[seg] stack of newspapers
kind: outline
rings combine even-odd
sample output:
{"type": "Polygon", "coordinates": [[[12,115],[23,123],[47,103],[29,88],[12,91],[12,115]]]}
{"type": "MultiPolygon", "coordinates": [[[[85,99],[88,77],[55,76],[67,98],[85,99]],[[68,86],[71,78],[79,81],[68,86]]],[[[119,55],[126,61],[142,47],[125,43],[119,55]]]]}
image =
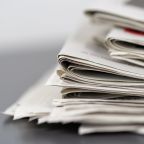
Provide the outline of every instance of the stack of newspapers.
{"type": "Polygon", "coordinates": [[[86,8],[84,12],[84,16],[81,23],[75,31],[66,42],[64,46],[58,55],[58,64],[48,79],[46,78],[42,79],[39,83],[32,88],[14,104],[3,113],[14,116],[14,120],[22,118],[29,117],[31,121],[37,119],[39,124],[46,123],[60,123],[64,124],[71,123],[77,123],[81,124],[78,130],[79,134],[87,134],[97,132],[132,132],[144,134],[144,9],[130,5],[121,0],[121,2],[111,1],[97,1],[92,5],[86,8]]]}

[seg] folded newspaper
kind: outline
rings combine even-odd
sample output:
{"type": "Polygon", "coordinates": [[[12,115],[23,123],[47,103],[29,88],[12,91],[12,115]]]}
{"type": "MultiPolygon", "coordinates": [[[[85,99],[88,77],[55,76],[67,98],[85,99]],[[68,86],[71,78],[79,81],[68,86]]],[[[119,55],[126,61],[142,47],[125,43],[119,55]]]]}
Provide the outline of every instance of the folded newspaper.
{"type": "Polygon", "coordinates": [[[107,36],[106,41],[105,39],[105,44],[108,49],[109,53],[112,58],[125,61],[133,64],[138,65],[142,67],[144,66],[143,59],[144,61],[144,54],[143,50],[144,46],[144,32],[141,32],[127,28],[115,28],[111,30],[111,31],[107,36]]]}
{"type": "Polygon", "coordinates": [[[47,76],[41,81],[33,87],[21,98],[4,112],[5,114],[13,116],[15,120],[28,117],[30,121],[37,119],[39,124],[46,123],[60,123],[64,124],[71,123],[80,123],[79,131],[78,129],[79,134],[86,134],[98,132],[131,132],[144,134],[144,71],[143,54],[144,42],[143,38],[144,34],[144,10],[127,4],[126,5],[124,0],[123,3],[113,3],[108,5],[101,2],[97,3],[91,7],[88,7],[85,11],[86,16],[82,23],[76,30],[73,35],[69,38],[58,55],[58,64],[47,81],[47,76]]]}
{"type": "Polygon", "coordinates": [[[144,66],[143,62],[144,58],[144,54],[143,50],[144,46],[144,23],[143,25],[144,19],[144,10],[134,6],[126,5],[121,5],[123,4],[116,5],[114,2],[110,5],[108,5],[106,1],[105,4],[102,0],[102,2],[96,3],[90,6],[85,12],[90,18],[92,22],[97,23],[97,21],[100,21],[114,26],[108,34],[106,38],[104,36],[103,38],[104,42],[109,50],[111,57],[117,59],[126,61],[140,66],[144,66]]]}

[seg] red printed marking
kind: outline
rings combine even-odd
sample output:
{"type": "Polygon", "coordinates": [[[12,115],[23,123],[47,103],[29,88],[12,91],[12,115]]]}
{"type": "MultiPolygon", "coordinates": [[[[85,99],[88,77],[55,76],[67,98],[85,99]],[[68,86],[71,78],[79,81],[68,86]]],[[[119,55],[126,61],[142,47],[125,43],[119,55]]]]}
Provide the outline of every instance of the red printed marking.
{"type": "Polygon", "coordinates": [[[124,30],[129,33],[137,35],[143,35],[144,37],[144,32],[142,31],[134,30],[129,28],[125,28],[124,30]]]}

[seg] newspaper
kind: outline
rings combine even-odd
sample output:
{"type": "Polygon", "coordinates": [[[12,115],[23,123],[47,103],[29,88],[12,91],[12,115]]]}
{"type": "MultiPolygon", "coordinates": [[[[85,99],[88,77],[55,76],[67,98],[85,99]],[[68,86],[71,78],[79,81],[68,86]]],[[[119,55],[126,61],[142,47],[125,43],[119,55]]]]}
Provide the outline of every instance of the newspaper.
{"type": "Polygon", "coordinates": [[[111,57],[115,59],[121,60],[135,64],[140,66],[144,66],[143,59],[144,61],[144,53],[143,49],[144,47],[144,32],[134,30],[126,28],[120,28],[116,27],[111,30],[111,31],[107,36],[105,40],[106,47],[108,48],[109,52],[111,57]]]}
{"type": "Polygon", "coordinates": [[[137,99],[135,98],[142,99],[143,99],[143,92],[144,94],[143,88],[135,87],[137,88],[129,87],[120,87],[113,85],[114,86],[96,85],[85,84],[69,81],[67,82],[62,80],[57,76],[56,71],[48,80],[47,85],[49,85],[63,87],[62,93],[64,97],[84,97],[82,96],[87,97],[85,94],[87,94],[89,98],[93,97],[94,98],[99,98],[99,97],[107,99],[108,98],[123,98],[127,99],[132,98],[137,99]],[[123,97],[126,96],[128,97],[123,97]]]}
{"type": "Polygon", "coordinates": [[[143,125],[129,125],[131,124],[127,125],[104,125],[102,126],[90,124],[82,124],[79,129],[79,134],[81,135],[93,133],[99,132],[103,133],[110,132],[130,132],[135,133],[142,134],[144,133],[144,129],[143,125]]]}
{"type": "Polygon", "coordinates": [[[124,2],[123,2],[120,4],[116,4],[116,2],[113,2],[109,3],[109,1],[105,2],[103,0],[100,2],[101,1],[96,1],[96,2],[86,7],[85,13],[91,20],[91,21],[95,23],[95,22],[100,21],[106,23],[110,23],[114,25],[122,27],[126,27],[138,30],[144,31],[144,19],[143,14],[144,16],[144,10],[141,8],[127,4],[124,2]]]}
{"type": "Polygon", "coordinates": [[[48,87],[44,86],[44,85],[46,81],[48,76],[47,75],[40,79],[40,81],[33,86],[26,92],[11,106],[4,111],[4,114],[9,115],[14,117],[14,121],[15,120],[23,118],[31,117],[31,120],[36,117],[36,118],[39,117],[47,115],[51,112],[52,108],[53,108],[52,101],[55,98],[61,98],[61,92],[60,94],[61,88],[48,86],[50,87],[48,87]]]}
{"type": "Polygon", "coordinates": [[[95,3],[91,5],[86,8],[85,13],[90,19],[93,23],[97,23],[98,21],[110,25],[110,24],[114,27],[108,35],[105,40],[106,41],[101,41],[104,45],[104,42],[106,46],[109,50],[111,57],[120,60],[132,63],[133,64],[141,66],[144,66],[143,61],[144,57],[143,52],[144,42],[143,38],[144,34],[144,29],[143,25],[144,21],[143,14],[144,14],[144,10],[141,8],[127,4],[126,5],[126,1],[121,1],[121,4],[116,4],[114,1],[109,4],[109,1],[105,2],[103,0],[100,2],[101,1],[96,1],[95,3]]]}
{"type": "MultiPolygon", "coordinates": [[[[99,35],[98,30],[99,32],[99,23],[98,25],[94,25],[89,22],[87,22],[67,41],[65,45],[62,49],[58,56],[58,58],[60,65],[68,72],[72,72],[70,71],[74,70],[73,73],[76,72],[81,72],[87,70],[86,74],[90,74],[87,72],[91,71],[95,71],[109,73],[122,76],[125,77],[131,78],[135,78],[140,80],[144,80],[144,70],[143,68],[119,61],[112,59],[109,54],[106,48],[105,47],[98,44],[95,38],[96,35],[99,35]]],[[[83,74],[84,73],[80,73],[79,75],[83,74]]]]}
{"type": "Polygon", "coordinates": [[[38,124],[47,123],[60,123],[64,124],[71,123],[78,123],[82,125],[78,129],[79,134],[87,134],[97,132],[125,132],[125,131],[144,134],[144,77],[143,58],[143,47],[144,43],[143,39],[144,21],[144,10],[136,7],[125,4],[128,0],[122,0],[117,3],[113,0],[111,0],[111,4],[102,0],[86,9],[85,14],[88,16],[71,37],[67,41],[58,55],[58,64],[47,81],[47,76],[41,81],[25,93],[17,102],[7,109],[4,113],[13,116],[15,120],[28,117],[29,121],[38,120],[38,124]]]}

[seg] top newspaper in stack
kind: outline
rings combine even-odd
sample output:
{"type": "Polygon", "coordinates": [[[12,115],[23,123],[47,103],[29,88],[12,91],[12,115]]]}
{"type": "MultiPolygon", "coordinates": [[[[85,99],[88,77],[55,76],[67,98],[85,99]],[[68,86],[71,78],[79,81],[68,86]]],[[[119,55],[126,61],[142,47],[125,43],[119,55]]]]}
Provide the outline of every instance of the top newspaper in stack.
{"type": "Polygon", "coordinates": [[[111,57],[116,59],[121,60],[135,64],[140,66],[144,66],[143,59],[144,61],[144,54],[143,50],[144,46],[144,19],[143,14],[144,16],[144,10],[140,8],[131,5],[127,5],[123,3],[121,4],[115,4],[115,2],[111,3],[112,4],[107,4],[107,2],[102,1],[92,5],[88,8],[87,8],[85,12],[91,19],[92,22],[97,23],[97,21],[100,21],[106,23],[112,24],[114,27],[112,28],[104,42],[109,50],[111,57]]]}

